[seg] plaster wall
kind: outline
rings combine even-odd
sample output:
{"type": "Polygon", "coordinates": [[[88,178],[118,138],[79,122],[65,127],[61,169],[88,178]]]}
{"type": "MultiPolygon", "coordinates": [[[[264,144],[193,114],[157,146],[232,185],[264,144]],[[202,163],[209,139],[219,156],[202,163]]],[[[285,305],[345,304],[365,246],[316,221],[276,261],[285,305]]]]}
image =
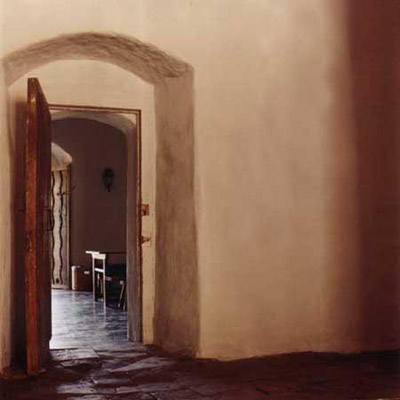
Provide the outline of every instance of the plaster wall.
{"type": "MultiPolygon", "coordinates": [[[[0,274],[1,278],[0,285],[0,374],[5,367],[10,365],[13,345],[11,341],[12,321],[12,294],[15,289],[12,271],[12,254],[11,250],[12,226],[12,198],[11,194],[12,176],[12,162],[11,155],[13,151],[13,143],[8,133],[7,124],[7,106],[6,88],[2,66],[0,64],[0,147],[2,150],[0,158],[0,189],[2,193],[0,203],[0,274]]],[[[0,38],[0,52],[4,43],[0,38]]],[[[2,15],[2,4],[0,4],[0,15],[2,15]]]]}
{"type": "MultiPolygon", "coordinates": [[[[396,1],[292,0],[220,0],[150,0],[93,4],[90,0],[80,0],[77,14],[74,2],[42,0],[40,8],[30,0],[15,0],[6,4],[3,14],[5,52],[60,34],[86,31],[117,32],[151,43],[188,62],[195,70],[194,130],[196,229],[198,274],[190,278],[198,283],[199,319],[198,355],[207,357],[234,358],[304,350],[345,352],[399,347],[397,227],[389,221],[398,221],[397,164],[385,161],[398,159],[396,136],[398,125],[393,112],[397,103],[396,42],[398,35],[395,20],[399,12],[396,1]],[[375,184],[387,181],[391,189],[375,184]]],[[[177,310],[181,321],[192,318],[175,298],[170,309],[177,310]]],[[[179,238],[177,234],[174,250],[168,254],[169,263],[179,259],[179,238]]],[[[174,149],[165,146],[159,154],[164,162],[174,149]]],[[[156,88],[156,97],[168,93],[168,85],[156,88]]],[[[160,118],[157,125],[172,127],[168,118],[160,118]]],[[[167,282],[180,278],[172,271],[167,282]]],[[[160,199],[167,199],[168,192],[159,192],[160,199]]],[[[164,332],[172,327],[166,321],[164,332]]],[[[171,290],[160,293],[170,296],[171,290]]],[[[169,221],[167,212],[162,220],[169,221]]]]}

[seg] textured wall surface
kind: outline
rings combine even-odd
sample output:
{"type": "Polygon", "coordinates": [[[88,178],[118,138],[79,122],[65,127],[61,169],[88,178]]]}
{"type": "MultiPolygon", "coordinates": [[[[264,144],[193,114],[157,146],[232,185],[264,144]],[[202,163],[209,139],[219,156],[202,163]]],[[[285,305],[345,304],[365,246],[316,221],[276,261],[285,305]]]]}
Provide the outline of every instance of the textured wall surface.
{"type": "Polygon", "coordinates": [[[8,133],[6,113],[6,89],[3,78],[1,66],[0,68],[0,148],[3,150],[0,158],[0,190],[2,194],[0,202],[0,277],[1,275],[0,287],[0,375],[3,368],[9,365],[11,360],[13,344],[11,340],[12,320],[12,307],[14,286],[14,282],[12,274],[12,235],[13,231],[12,226],[12,215],[14,210],[12,206],[11,188],[12,182],[12,165],[13,143],[8,133]]]}
{"type": "MultiPolygon", "coordinates": [[[[79,0],[79,14],[72,4],[57,0],[42,0],[40,8],[30,0],[16,0],[3,4],[3,53],[12,55],[5,64],[8,83],[37,66],[60,58],[90,58],[113,63],[154,84],[156,132],[154,144],[157,155],[155,166],[156,217],[155,325],[160,333],[156,340],[170,349],[197,349],[197,354],[207,357],[233,358],[305,350],[343,352],[400,347],[398,253],[399,231],[398,138],[398,1],[371,0],[235,0],[152,0],[101,2],[94,9],[92,0],[79,0]],[[77,37],[76,48],[69,35],[96,31],[96,35],[77,37]],[[102,43],[97,33],[114,32],[102,43]],[[87,44],[90,37],[96,50],[87,44]],[[59,42],[53,38],[63,34],[59,42]]],[[[98,95],[93,101],[105,98],[94,87],[70,90],[66,86],[62,91],[66,97],[98,95]]],[[[113,91],[121,107],[130,102],[122,84],[123,98],[113,91]]],[[[53,98],[60,96],[61,88],[54,82],[53,98]]],[[[7,251],[7,224],[1,232],[7,251]]],[[[8,147],[3,147],[1,160],[9,158],[8,147]]],[[[7,196],[0,206],[7,208],[7,196]]]]}
{"type": "Polygon", "coordinates": [[[192,76],[186,75],[178,82],[168,79],[156,87],[156,102],[158,135],[157,136],[157,158],[156,225],[157,229],[156,264],[160,268],[156,268],[155,329],[155,342],[174,351],[194,354],[198,353],[199,335],[199,296],[197,260],[197,234],[195,220],[193,171],[194,167],[193,105],[192,92],[192,76]],[[176,132],[172,137],[168,132],[176,132]],[[180,179],[172,179],[178,175],[180,179]],[[174,99],[173,103],[168,99],[174,99]]]}

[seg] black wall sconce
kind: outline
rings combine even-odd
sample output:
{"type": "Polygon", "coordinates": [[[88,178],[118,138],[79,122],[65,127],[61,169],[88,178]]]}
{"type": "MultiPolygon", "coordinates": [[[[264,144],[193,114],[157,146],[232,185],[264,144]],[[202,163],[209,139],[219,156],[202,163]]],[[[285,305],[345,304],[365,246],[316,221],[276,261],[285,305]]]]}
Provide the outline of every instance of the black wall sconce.
{"type": "Polygon", "coordinates": [[[114,177],[114,171],[110,168],[105,168],[102,175],[102,180],[105,187],[108,192],[110,192],[113,185],[114,177]]]}

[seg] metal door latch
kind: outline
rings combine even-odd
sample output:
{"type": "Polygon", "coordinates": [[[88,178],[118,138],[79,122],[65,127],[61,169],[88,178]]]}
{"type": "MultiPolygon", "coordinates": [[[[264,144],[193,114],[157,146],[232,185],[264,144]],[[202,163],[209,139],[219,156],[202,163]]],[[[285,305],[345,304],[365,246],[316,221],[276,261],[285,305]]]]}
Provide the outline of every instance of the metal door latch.
{"type": "Polygon", "coordinates": [[[149,204],[142,204],[141,207],[141,215],[144,216],[148,216],[149,214],[149,204]]]}
{"type": "Polygon", "coordinates": [[[142,236],[141,239],[141,244],[148,242],[150,242],[151,238],[152,237],[148,237],[142,236]]]}

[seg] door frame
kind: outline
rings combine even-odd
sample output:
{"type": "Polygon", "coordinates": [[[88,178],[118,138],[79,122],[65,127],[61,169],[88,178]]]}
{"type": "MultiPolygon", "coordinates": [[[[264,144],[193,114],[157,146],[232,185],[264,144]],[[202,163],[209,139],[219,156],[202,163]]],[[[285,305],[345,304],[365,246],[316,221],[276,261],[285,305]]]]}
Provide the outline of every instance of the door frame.
{"type": "Polygon", "coordinates": [[[134,265],[128,265],[127,272],[128,317],[129,335],[129,339],[135,342],[143,342],[143,282],[142,231],[142,201],[141,178],[141,130],[142,126],[141,119],[141,109],[90,106],[84,105],[54,104],[48,103],[50,111],[57,111],[90,112],[112,114],[126,114],[135,116],[136,132],[132,132],[135,136],[133,154],[136,155],[134,162],[134,182],[136,194],[135,199],[135,218],[136,222],[134,251],[135,251],[134,265]]]}
{"type": "Polygon", "coordinates": [[[27,374],[31,376],[39,374],[47,360],[51,335],[51,294],[50,271],[50,253],[47,247],[49,245],[51,220],[50,212],[51,134],[51,117],[46,98],[37,78],[29,78],[27,82],[27,120],[24,150],[24,190],[25,203],[24,226],[25,243],[24,250],[24,274],[25,286],[24,290],[25,304],[25,322],[26,362],[27,374]]]}

